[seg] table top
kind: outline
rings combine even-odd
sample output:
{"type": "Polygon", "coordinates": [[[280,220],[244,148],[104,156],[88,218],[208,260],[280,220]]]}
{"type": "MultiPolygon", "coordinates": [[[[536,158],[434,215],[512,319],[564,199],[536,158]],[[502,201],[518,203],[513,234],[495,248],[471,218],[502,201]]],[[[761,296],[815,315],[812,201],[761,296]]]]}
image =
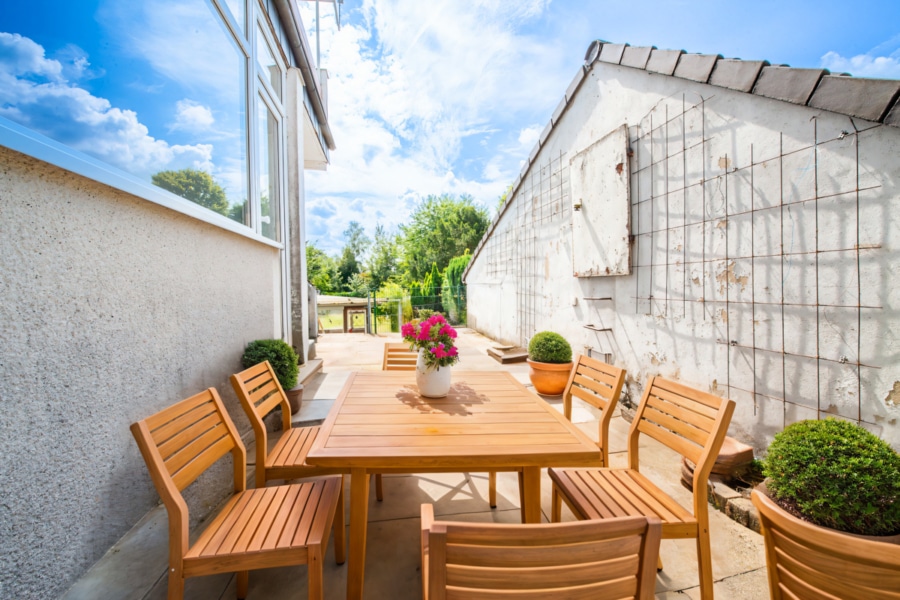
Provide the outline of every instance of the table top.
{"type": "Polygon", "coordinates": [[[404,371],[359,372],[351,374],[322,427],[307,458],[308,463],[327,467],[386,469],[451,468],[469,469],[538,466],[597,466],[600,459],[599,447],[555,409],[527,389],[506,371],[461,371],[453,370],[451,391],[446,398],[433,399],[420,396],[415,383],[415,372],[404,371]]]}

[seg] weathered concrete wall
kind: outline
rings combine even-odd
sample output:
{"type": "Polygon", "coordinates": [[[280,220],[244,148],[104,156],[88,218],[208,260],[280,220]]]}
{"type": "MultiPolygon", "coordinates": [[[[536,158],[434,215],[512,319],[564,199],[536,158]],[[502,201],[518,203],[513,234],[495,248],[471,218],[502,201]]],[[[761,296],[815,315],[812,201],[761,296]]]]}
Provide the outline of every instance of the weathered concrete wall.
{"type": "MultiPolygon", "coordinates": [[[[279,250],[198,221],[0,147],[0,398],[0,596],[12,598],[49,598],[58,596],[159,500],[129,429],[129,424],[207,387],[216,386],[242,433],[250,429],[227,378],[240,368],[240,356],[247,341],[281,335],[273,329],[273,306],[278,306],[279,250]]],[[[189,490],[194,517],[211,508],[230,489],[231,467],[227,458],[215,474],[189,490]]]]}
{"type": "Polygon", "coordinates": [[[567,336],[576,352],[588,345],[628,370],[627,396],[636,402],[648,377],[658,373],[732,398],[738,403],[730,433],[762,449],[787,423],[833,415],[857,421],[900,448],[900,369],[896,364],[899,293],[893,284],[900,213],[891,206],[898,198],[900,129],[637,69],[597,62],[533,160],[530,170],[468,272],[470,323],[490,337],[522,344],[537,331],[550,328],[567,336]],[[629,126],[631,189],[631,275],[579,278],[572,276],[572,247],[572,200],[567,195],[569,158],[624,123],[629,126]]]}

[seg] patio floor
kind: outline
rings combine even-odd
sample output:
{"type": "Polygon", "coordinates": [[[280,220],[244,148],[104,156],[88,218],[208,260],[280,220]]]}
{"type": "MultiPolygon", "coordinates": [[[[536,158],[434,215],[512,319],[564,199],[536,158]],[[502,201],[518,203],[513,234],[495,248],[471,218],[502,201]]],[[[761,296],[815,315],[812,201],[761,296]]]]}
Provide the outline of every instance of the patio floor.
{"type": "MultiPolygon", "coordinates": [[[[491,510],[487,503],[488,473],[384,475],[384,502],[370,498],[365,587],[366,599],[388,600],[421,598],[419,563],[419,516],[421,503],[433,503],[437,519],[490,522],[519,522],[517,476],[512,473],[498,473],[498,508],[491,510]]],[[[68,599],[161,599],[166,597],[167,528],[165,510],[160,506],[153,510],[64,595],[68,599]]],[[[716,598],[727,600],[763,600],[768,598],[763,538],[713,509],[709,510],[716,598]]],[[[303,407],[294,422],[307,422],[324,418],[352,370],[380,370],[383,343],[397,340],[397,335],[327,334],[319,336],[317,352],[324,369],[305,385],[303,407]]],[[[657,600],[699,598],[695,540],[663,540],[661,554],[665,568],[657,577],[657,600]]],[[[641,457],[642,471],[686,507],[691,506],[691,494],[680,485],[680,456],[642,435],[641,457]]],[[[252,571],[248,599],[307,598],[306,566],[252,571]]],[[[528,369],[525,363],[501,365],[485,353],[495,342],[473,331],[462,329],[458,341],[461,357],[460,370],[506,370],[528,385],[528,369]]],[[[188,579],[184,597],[199,600],[234,599],[235,585],[233,574],[188,579]]],[[[345,599],[347,565],[335,565],[331,543],[324,563],[325,599],[345,599]]],[[[625,466],[628,423],[616,413],[610,428],[610,460],[613,467],[625,466]]],[[[597,415],[585,405],[573,411],[573,421],[593,439],[597,438],[597,415]]],[[[549,515],[551,485],[545,471],[542,482],[542,508],[545,522],[549,515]]],[[[560,398],[546,400],[561,410],[560,398]]],[[[564,507],[563,520],[573,518],[564,507]]],[[[252,451],[252,438],[244,441],[252,451]]]]}

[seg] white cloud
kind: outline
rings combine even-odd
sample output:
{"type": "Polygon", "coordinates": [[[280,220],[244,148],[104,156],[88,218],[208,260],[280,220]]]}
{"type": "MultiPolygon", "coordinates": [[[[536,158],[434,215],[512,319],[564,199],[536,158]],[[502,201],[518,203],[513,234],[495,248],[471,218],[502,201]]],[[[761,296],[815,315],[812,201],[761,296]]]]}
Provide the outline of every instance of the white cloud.
{"type": "Polygon", "coordinates": [[[850,57],[845,57],[833,51],[828,51],[821,59],[821,66],[835,73],[847,72],[857,77],[877,78],[900,79],[900,50],[889,56],[874,56],[870,54],[863,54],[850,57]]]}
{"type": "Polygon", "coordinates": [[[533,125],[522,129],[519,134],[518,141],[522,146],[530,150],[538,140],[543,127],[537,125],[533,125]]]}
{"type": "Polygon", "coordinates": [[[210,108],[187,98],[176,102],[176,120],[171,126],[172,131],[180,129],[194,132],[208,130],[215,123],[215,119],[210,108]]]}

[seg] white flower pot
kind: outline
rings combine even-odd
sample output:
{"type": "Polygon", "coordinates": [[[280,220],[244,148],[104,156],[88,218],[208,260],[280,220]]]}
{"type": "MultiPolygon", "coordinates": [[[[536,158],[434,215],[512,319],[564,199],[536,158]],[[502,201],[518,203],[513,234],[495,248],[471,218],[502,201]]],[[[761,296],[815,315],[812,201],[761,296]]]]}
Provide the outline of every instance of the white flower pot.
{"type": "Polygon", "coordinates": [[[431,398],[440,398],[448,395],[451,385],[451,366],[437,367],[438,366],[430,367],[426,366],[424,355],[424,349],[419,349],[416,366],[416,383],[421,396],[431,398]]]}

